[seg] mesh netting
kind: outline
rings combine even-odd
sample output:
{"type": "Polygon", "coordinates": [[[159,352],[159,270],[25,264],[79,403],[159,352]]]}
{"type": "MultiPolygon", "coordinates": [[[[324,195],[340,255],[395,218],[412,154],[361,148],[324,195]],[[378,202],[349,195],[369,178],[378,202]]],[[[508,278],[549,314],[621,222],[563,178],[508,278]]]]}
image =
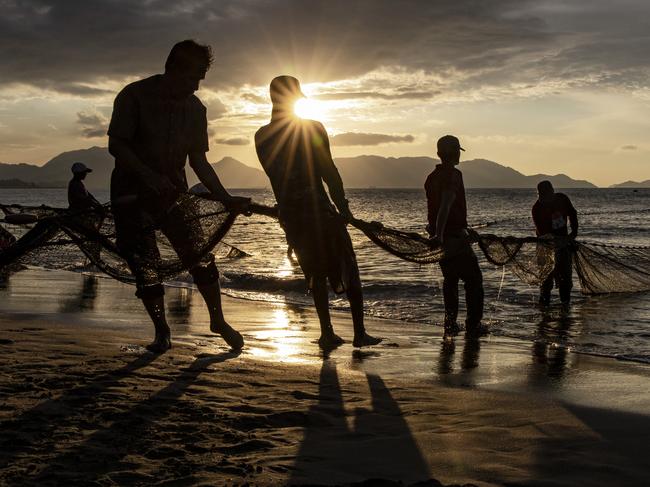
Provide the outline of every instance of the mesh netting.
{"type": "MultiPolygon", "coordinates": [[[[0,208],[5,216],[4,228],[18,238],[14,243],[4,232],[3,246],[0,246],[0,270],[21,264],[69,270],[72,262],[78,261],[79,251],[100,270],[120,281],[131,283],[135,280],[128,267],[126,257],[116,245],[114,220],[108,206],[103,214],[96,211],[77,212],[43,206],[33,207],[0,204],[0,208]],[[35,222],[26,224],[30,214],[35,222]]],[[[571,243],[574,267],[584,294],[650,291],[650,247],[630,247],[576,241],[571,243]]],[[[192,235],[193,255],[196,262],[181,262],[169,241],[162,232],[156,229],[156,238],[160,252],[156,273],[162,279],[170,279],[190,269],[215,249],[230,229],[238,215],[219,202],[199,195],[186,194],[179,199],[174,208],[165,218],[183,219],[184,223],[193,227],[192,235]]],[[[552,273],[555,265],[556,242],[551,239],[505,237],[483,233],[478,239],[478,245],[488,262],[500,266],[506,266],[512,273],[531,285],[539,285],[552,273]]],[[[379,223],[356,220],[351,223],[379,247],[404,260],[421,264],[438,263],[446,253],[420,234],[404,232],[386,227],[379,223]]],[[[250,212],[276,218],[278,213],[275,208],[254,204],[249,207],[250,212]]],[[[248,255],[235,247],[227,246],[227,257],[236,258],[248,255]]],[[[152,222],[152,228],[158,228],[161,222],[152,222]]]]}

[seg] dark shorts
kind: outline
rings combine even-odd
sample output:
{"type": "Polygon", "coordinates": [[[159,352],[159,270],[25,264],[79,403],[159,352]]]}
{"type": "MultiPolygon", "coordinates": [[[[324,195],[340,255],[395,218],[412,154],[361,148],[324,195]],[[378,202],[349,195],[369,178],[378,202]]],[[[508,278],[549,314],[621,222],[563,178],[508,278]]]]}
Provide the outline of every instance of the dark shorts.
{"type": "Polygon", "coordinates": [[[286,235],[288,244],[293,248],[310,289],[314,279],[327,278],[333,291],[339,293],[360,286],[360,278],[356,258],[350,237],[347,231],[345,223],[333,208],[325,207],[313,210],[280,211],[280,221],[286,235]]]}
{"type": "Polygon", "coordinates": [[[162,296],[164,292],[160,271],[164,258],[164,253],[173,250],[185,268],[189,269],[197,285],[216,283],[219,277],[212,253],[203,256],[199,242],[205,241],[201,225],[192,221],[195,210],[190,199],[181,195],[177,203],[162,209],[156,208],[154,204],[138,203],[119,206],[113,209],[116,234],[116,242],[119,250],[123,253],[136,280],[136,296],[142,298],[162,296]],[[163,236],[168,241],[170,249],[164,249],[162,257],[158,242],[163,240],[163,236]]]}

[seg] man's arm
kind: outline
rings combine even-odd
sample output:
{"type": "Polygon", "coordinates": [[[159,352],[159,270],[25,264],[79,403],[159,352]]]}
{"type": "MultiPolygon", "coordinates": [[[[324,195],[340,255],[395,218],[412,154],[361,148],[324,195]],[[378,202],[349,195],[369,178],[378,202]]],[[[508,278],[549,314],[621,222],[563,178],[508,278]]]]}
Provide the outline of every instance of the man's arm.
{"type": "Polygon", "coordinates": [[[328,186],[329,193],[340,214],[348,220],[353,219],[345,194],[342,180],[332,158],[328,136],[326,131],[322,124],[317,123],[317,132],[314,142],[314,146],[315,158],[320,169],[322,178],[328,186]]]}
{"type": "Polygon", "coordinates": [[[578,226],[579,228],[577,212],[569,200],[569,215],[568,213],[571,228],[571,232],[568,234],[572,238],[576,238],[578,234],[578,226]]]}
{"type": "Polygon", "coordinates": [[[213,195],[220,201],[230,201],[233,197],[226,190],[216,174],[213,168],[207,160],[205,152],[198,151],[189,154],[189,161],[190,165],[200,180],[213,195]]]}

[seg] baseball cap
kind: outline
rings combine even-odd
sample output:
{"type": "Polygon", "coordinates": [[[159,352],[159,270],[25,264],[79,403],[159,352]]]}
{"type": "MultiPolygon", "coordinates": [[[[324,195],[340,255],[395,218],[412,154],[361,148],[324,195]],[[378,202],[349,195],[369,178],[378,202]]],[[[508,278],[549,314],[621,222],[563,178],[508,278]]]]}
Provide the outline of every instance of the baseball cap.
{"type": "Polygon", "coordinates": [[[74,174],[89,173],[93,170],[89,168],[84,164],[80,162],[76,162],[72,164],[71,169],[72,173],[74,174]]]}
{"type": "Polygon", "coordinates": [[[458,138],[452,135],[446,135],[437,140],[437,149],[439,152],[443,152],[447,150],[458,149],[465,152],[465,149],[460,146],[460,143],[458,138]]]}
{"type": "Polygon", "coordinates": [[[280,100],[288,98],[305,98],[305,95],[302,93],[299,80],[292,76],[282,75],[274,78],[270,84],[270,92],[272,100],[280,100]]]}

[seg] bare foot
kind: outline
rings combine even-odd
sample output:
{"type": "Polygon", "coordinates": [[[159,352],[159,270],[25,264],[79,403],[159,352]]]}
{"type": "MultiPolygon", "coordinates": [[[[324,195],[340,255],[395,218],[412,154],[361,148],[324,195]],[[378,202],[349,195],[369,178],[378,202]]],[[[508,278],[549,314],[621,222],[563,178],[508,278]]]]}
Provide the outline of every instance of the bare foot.
{"type": "Polygon", "coordinates": [[[148,350],[153,353],[160,354],[164,353],[172,347],[170,334],[156,334],[154,341],[149,344],[145,347],[148,350]]]}
{"type": "Polygon", "coordinates": [[[213,333],[219,334],[233,350],[238,350],[242,349],[244,345],[244,341],[242,336],[239,332],[232,328],[229,324],[224,322],[223,324],[219,325],[211,324],[210,329],[213,333]]]}
{"type": "Polygon", "coordinates": [[[333,332],[329,332],[325,333],[322,333],[319,339],[318,338],[318,343],[321,348],[326,350],[330,350],[335,348],[343,344],[344,340],[333,332]]]}
{"type": "Polygon", "coordinates": [[[380,343],[384,339],[382,338],[373,337],[365,332],[362,336],[354,338],[353,343],[353,347],[360,347],[376,345],[380,343]]]}

